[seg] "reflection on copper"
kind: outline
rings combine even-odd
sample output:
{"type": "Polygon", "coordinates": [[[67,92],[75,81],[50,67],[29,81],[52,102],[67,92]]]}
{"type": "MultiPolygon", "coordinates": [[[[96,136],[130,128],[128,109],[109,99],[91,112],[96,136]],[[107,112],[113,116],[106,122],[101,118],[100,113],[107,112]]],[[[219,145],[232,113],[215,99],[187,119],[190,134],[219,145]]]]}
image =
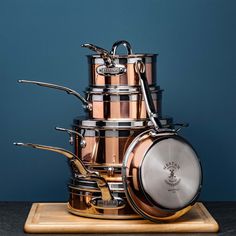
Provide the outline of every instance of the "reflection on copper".
{"type": "MultiPolygon", "coordinates": [[[[79,190],[71,189],[70,187],[69,196],[69,201],[67,207],[69,212],[74,213],[72,214],[88,217],[104,219],[135,219],[140,218],[140,216],[136,214],[128,203],[126,203],[126,204],[124,208],[120,209],[95,209],[90,203],[93,197],[97,197],[101,194],[98,192],[91,192],[79,190]]],[[[127,202],[126,198],[124,192],[113,192],[114,196],[120,197],[126,202],[127,202]]]]}
{"type": "MultiPolygon", "coordinates": [[[[90,68],[90,85],[96,86],[113,85],[122,85],[135,86],[139,85],[139,80],[134,68],[134,64],[127,64],[125,65],[127,70],[128,71],[124,74],[113,76],[106,76],[100,75],[96,72],[96,68],[101,65],[95,64],[91,64],[89,70],[90,68]]],[[[155,84],[156,76],[156,69],[153,63],[147,63],[145,64],[146,68],[146,75],[148,82],[149,85],[155,84]]]]}

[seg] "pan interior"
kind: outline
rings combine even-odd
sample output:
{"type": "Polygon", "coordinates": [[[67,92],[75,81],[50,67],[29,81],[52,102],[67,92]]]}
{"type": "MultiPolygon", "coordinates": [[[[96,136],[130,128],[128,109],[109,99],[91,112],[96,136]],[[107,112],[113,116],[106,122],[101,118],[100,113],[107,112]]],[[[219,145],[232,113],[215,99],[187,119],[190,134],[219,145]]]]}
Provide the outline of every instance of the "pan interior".
{"type": "Polygon", "coordinates": [[[184,207],[190,203],[195,197],[199,190],[201,183],[201,167],[197,155],[190,145],[183,140],[174,137],[170,137],[154,143],[146,154],[143,160],[140,171],[141,171],[141,183],[145,192],[152,202],[154,201],[158,206],[169,209],[179,209],[184,207]]]}

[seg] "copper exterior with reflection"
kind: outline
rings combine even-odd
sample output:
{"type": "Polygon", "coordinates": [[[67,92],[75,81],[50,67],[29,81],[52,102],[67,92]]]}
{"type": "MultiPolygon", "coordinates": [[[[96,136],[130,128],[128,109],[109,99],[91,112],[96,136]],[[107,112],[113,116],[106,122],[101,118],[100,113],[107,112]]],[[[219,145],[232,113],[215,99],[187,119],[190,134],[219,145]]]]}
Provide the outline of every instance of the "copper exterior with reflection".
{"type": "MultiPolygon", "coordinates": [[[[87,99],[92,106],[92,110],[89,112],[89,116],[95,119],[112,119],[116,120],[121,119],[143,119],[147,118],[147,114],[145,104],[141,94],[140,93],[118,94],[95,94],[87,93],[87,99]]],[[[161,116],[161,108],[162,90],[158,91],[152,91],[152,95],[155,106],[161,116]]]]}
{"type": "Polygon", "coordinates": [[[126,199],[125,193],[124,191],[122,182],[118,184],[123,187],[119,188],[114,187],[114,185],[119,185],[115,183],[110,182],[109,184],[111,192],[114,197],[122,198],[125,202],[125,206],[121,208],[113,209],[105,209],[94,207],[91,203],[92,199],[96,198],[101,196],[101,193],[99,189],[96,184],[90,181],[83,181],[83,184],[79,183],[76,183],[76,178],[74,178],[68,186],[69,194],[68,211],[76,215],[94,218],[107,219],[134,219],[141,218],[140,215],[136,214],[128,203],[126,199]]]}
{"type": "Polygon", "coordinates": [[[118,57],[117,62],[126,66],[127,72],[121,75],[109,76],[107,76],[101,75],[97,73],[97,69],[101,64],[97,62],[96,58],[98,57],[96,55],[92,56],[88,56],[89,68],[89,81],[90,85],[95,86],[119,86],[117,85],[124,86],[139,86],[139,80],[134,68],[134,62],[141,58],[142,60],[146,60],[143,58],[148,58],[147,62],[145,63],[146,67],[146,74],[148,81],[149,85],[155,85],[156,83],[156,56],[158,56],[154,54],[152,55],[142,55],[139,59],[136,55],[132,55],[116,56],[118,57]],[[128,60],[129,57],[129,59],[133,58],[135,60],[128,60]]]}
{"type": "MultiPolygon", "coordinates": [[[[143,120],[130,122],[124,121],[115,121],[111,122],[107,121],[90,122],[82,117],[79,117],[74,120],[73,129],[82,135],[84,139],[87,144],[85,147],[81,147],[80,143],[81,141],[81,137],[76,135],[74,142],[74,153],[87,165],[94,166],[105,166],[107,167],[112,166],[117,167],[121,167],[123,160],[124,155],[129,145],[137,135],[147,129],[148,124],[148,120],[143,120]]],[[[173,123],[172,118],[161,119],[161,121],[164,127],[173,128],[173,123]]]]}

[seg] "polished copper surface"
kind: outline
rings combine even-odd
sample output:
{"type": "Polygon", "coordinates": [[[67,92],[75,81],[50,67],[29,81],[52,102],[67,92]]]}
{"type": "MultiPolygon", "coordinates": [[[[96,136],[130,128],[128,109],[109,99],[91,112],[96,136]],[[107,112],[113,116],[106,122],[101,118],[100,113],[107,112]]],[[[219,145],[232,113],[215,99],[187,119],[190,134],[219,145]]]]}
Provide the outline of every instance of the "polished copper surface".
{"type": "Polygon", "coordinates": [[[141,218],[140,216],[136,214],[127,202],[126,200],[125,193],[123,192],[111,192],[114,196],[122,198],[125,202],[126,203],[124,208],[120,209],[99,209],[92,206],[90,202],[95,197],[101,196],[100,195],[99,191],[84,191],[76,189],[70,188],[69,186],[69,196],[68,211],[72,213],[73,214],[87,217],[105,219],[132,219],[141,218]]]}
{"type": "MultiPolygon", "coordinates": [[[[107,101],[91,101],[92,107],[93,107],[92,111],[89,112],[89,116],[95,119],[111,119],[115,120],[120,119],[143,119],[147,118],[146,108],[145,105],[144,101],[116,101],[111,102],[107,101]]],[[[154,100],[154,103],[157,110],[160,115],[161,115],[161,100],[154,100]]]]}
{"type": "Polygon", "coordinates": [[[82,134],[86,143],[86,145],[83,149],[80,145],[81,138],[77,135],[74,142],[74,151],[77,156],[80,157],[83,162],[87,164],[93,164],[102,165],[107,164],[115,166],[122,163],[124,154],[128,146],[135,137],[138,134],[143,131],[146,127],[141,127],[138,129],[120,130],[116,129],[112,130],[113,129],[107,130],[101,130],[95,127],[98,131],[94,133],[94,135],[88,132],[89,130],[88,128],[78,127],[74,126],[73,129],[78,132],[82,134]]]}
{"type": "MultiPolygon", "coordinates": [[[[93,119],[111,119],[115,120],[122,119],[144,119],[148,118],[146,110],[145,102],[144,101],[141,92],[127,93],[111,93],[101,94],[97,93],[87,92],[87,99],[90,104],[92,108],[89,112],[89,117],[93,119]]],[[[155,108],[160,116],[162,115],[161,107],[162,97],[162,90],[153,90],[152,93],[153,100],[155,108]]]]}
{"type": "MultiPolygon", "coordinates": [[[[113,86],[122,85],[135,86],[139,85],[139,80],[134,68],[134,64],[130,63],[131,64],[125,64],[125,66],[127,70],[127,72],[121,75],[110,76],[106,76],[98,74],[96,70],[99,65],[100,67],[100,64],[95,64],[89,65],[90,81],[89,80],[90,85],[97,86],[104,86],[108,85],[113,86]]],[[[151,63],[147,63],[145,64],[146,68],[146,74],[149,85],[152,85],[156,84],[156,65],[151,63]]]]}

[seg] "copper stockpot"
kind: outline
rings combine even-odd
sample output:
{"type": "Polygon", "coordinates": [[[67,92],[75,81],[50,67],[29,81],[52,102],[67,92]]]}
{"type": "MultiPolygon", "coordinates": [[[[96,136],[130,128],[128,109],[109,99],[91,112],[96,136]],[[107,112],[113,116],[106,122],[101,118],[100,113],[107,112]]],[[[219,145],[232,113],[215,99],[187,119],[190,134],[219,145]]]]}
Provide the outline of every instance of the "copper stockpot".
{"type": "Polygon", "coordinates": [[[90,86],[135,86],[139,85],[139,80],[134,68],[134,64],[138,61],[142,60],[146,67],[146,75],[149,85],[153,85],[156,84],[156,60],[157,54],[144,54],[140,53],[135,55],[132,51],[131,45],[126,40],[122,40],[114,43],[110,52],[106,50],[92,44],[85,44],[81,45],[90,49],[98,53],[99,54],[93,55],[88,55],[89,73],[89,82],[90,86]],[[127,54],[121,55],[116,54],[117,49],[121,44],[127,49],[127,54]]]}
{"type": "MultiPolygon", "coordinates": [[[[108,181],[121,181],[121,168],[125,152],[129,145],[137,135],[147,129],[151,124],[147,119],[143,120],[135,121],[114,121],[102,120],[98,121],[94,120],[89,120],[83,117],[76,117],[74,121],[72,129],[81,135],[75,135],[74,142],[74,152],[76,156],[78,156],[89,169],[97,171],[108,181]]],[[[161,121],[164,127],[173,128],[173,122],[172,118],[162,118],[161,121]]]]}

